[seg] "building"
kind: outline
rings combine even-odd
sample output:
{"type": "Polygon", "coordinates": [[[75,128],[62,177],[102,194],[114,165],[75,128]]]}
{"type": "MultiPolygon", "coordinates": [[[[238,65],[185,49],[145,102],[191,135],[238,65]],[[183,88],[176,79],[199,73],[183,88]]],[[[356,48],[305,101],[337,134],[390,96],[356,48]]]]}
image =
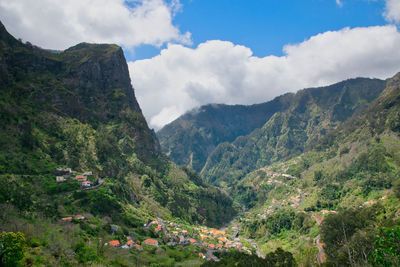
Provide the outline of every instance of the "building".
{"type": "Polygon", "coordinates": [[[64,176],[56,176],[56,182],[61,183],[65,181],[66,179],[65,180],[64,176]]]}
{"type": "Polygon", "coordinates": [[[84,181],[81,183],[81,187],[90,187],[91,186],[91,182],[89,181],[84,181]]]}
{"type": "Polygon", "coordinates": [[[72,221],[72,217],[65,217],[61,219],[63,222],[68,222],[72,221]]]}
{"type": "Polygon", "coordinates": [[[158,247],[159,246],[158,244],[158,240],[152,239],[147,239],[142,242],[147,245],[154,246],[158,247]]]}
{"type": "Polygon", "coordinates": [[[143,247],[142,246],[138,244],[135,244],[132,246],[138,250],[143,250],[143,247]]]}
{"type": "Polygon", "coordinates": [[[120,242],[117,240],[112,240],[114,241],[110,241],[108,244],[113,247],[120,247],[120,242]]]}
{"type": "Polygon", "coordinates": [[[82,175],[76,175],[75,178],[77,180],[85,181],[87,179],[86,176],[82,175]]]}
{"type": "Polygon", "coordinates": [[[83,220],[86,218],[84,216],[80,215],[76,215],[73,217],[77,220],[83,220]]]}

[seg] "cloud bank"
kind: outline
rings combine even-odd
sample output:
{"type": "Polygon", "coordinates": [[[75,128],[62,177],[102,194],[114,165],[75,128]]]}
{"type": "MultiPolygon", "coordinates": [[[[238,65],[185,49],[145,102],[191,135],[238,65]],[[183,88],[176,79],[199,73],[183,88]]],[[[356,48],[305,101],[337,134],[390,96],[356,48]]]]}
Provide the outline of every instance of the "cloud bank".
{"type": "Polygon", "coordinates": [[[274,97],[290,91],[295,91],[302,88],[326,85],[350,78],[357,77],[371,77],[386,78],[393,75],[400,70],[400,34],[394,25],[359,28],[347,28],[337,31],[330,31],[316,35],[301,43],[288,45],[283,48],[284,57],[269,56],[261,58],[253,56],[251,49],[225,41],[214,40],[205,42],[194,48],[190,48],[177,44],[171,44],[157,56],[153,58],[129,63],[131,76],[138,100],[151,126],[157,129],[170,122],[185,112],[197,106],[209,103],[250,104],[268,101],[274,97]]]}
{"type": "Polygon", "coordinates": [[[400,1],[398,0],[386,0],[386,6],[384,14],[385,19],[390,22],[399,23],[400,23],[400,1]]]}
{"type": "Polygon", "coordinates": [[[159,46],[166,42],[174,42],[186,44],[191,43],[190,33],[182,34],[172,23],[173,16],[181,6],[178,0],[172,0],[169,4],[162,0],[67,0],[42,0],[38,1],[26,0],[0,0],[0,15],[8,30],[15,36],[20,37],[44,48],[59,49],[65,49],[80,42],[117,43],[128,49],[143,44],[159,46]]]}

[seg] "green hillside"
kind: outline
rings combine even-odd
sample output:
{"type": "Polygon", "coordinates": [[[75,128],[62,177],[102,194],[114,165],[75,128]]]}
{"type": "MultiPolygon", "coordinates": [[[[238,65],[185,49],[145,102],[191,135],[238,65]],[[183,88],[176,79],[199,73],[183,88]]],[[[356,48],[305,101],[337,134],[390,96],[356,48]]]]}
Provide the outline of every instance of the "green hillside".
{"type": "Polygon", "coordinates": [[[400,134],[399,130],[400,116],[400,73],[387,81],[387,87],[378,98],[364,111],[356,115],[314,143],[308,151],[288,161],[279,162],[259,169],[248,174],[233,188],[232,192],[236,200],[251,208],[240,223],[244,235],[256,239],[266,254],[278,246],[293,252],[298,263],[309,264],[317,264],[321,257],[315,245],[317,241],[325,244],[324,249],[327,266],[396,266],[400,257],[400,250],[396,243],[400,238],[399,230],[400,182],[399,178],[400,164],[400,134]]]}
{"type": "MultiPolygon", "coordinates": [[[[129,76],[127,65],[121,48],[115,45],[83,43],[63,51],[49,51],[15,40],[0,24],[0,144],[0,232],[22,232],[25,236],[27,248],[24,265],[63,266],[98,262],[106,265],[131,265],[139,258],[150,260],[153,256],[126,255],[101,248],[112,238],[122,240],[127,236],[132,236],[141,241],[153,234],[144,231],[143,226],[150,219],[158,217],[177,220],[185,223],[218,226],[230,219],[235,213],[232,207],[232,200],[218,189],[203,182],[192,170],[178,167],[163,154],[154,132],[149,129],[134,95],[129,76]],[[76,219],[72,224],[60,223],[61,218],[84,214],[85,220],[76,219]],[[92,184],[87,191],[75,176],[83,174],[92,184]],[[117,237],[110,235],[110,225],[118,225],[117,237]],[[75,172],[58,171],[58,167],[69,168],[75,172]],[[56,177],[61,175],[65,182],[56,182],[56,177]]],[[[165,251],[159,255],[172,262],[184,260],[175,260],[165,251]]],[[[193,251],[190,257],[198,258],[193,251]]],[[[177,257],[183,256],[177,251],[177,257]]]]}
{"type": "Polygon", "coordinates": [[[222,143],[211,153],[201,173],[207,181],[223,187],[229,187],[244,177],[247,173],[275,162],[289,159],[300,154],[312,143],[353,115],[358,113],[376,98],[382,91],[385,85],[385,81],[359,78],[342,82],[326,87],[301,90],[292,97],[289,107],[284,111],[274,113],[262,127],[255,130],[248,135],[239,137],[231,143],[222,143]]]}
{"type": "Polygon", "coordinates": [[[157,133],[162,149],[173,161],[179,165],[187,165],[200,172],[204,166],[208,157],[218,144],[225,142],[232,142],[239,136],[247,135],[255,129],[260,127],[275,113],[287,109],[291,98],[294,96],[288,94],[265,103],[247,106],[241,105],[230,105],[216,104],[206,105],[185,114],[169,124],[165,126],[157,133]]]}

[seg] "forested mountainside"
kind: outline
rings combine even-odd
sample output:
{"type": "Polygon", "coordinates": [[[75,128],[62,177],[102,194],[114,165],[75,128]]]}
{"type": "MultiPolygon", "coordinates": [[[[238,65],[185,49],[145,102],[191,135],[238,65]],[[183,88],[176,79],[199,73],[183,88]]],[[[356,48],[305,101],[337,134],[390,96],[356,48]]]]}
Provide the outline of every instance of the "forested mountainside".
{"type": "Polygon", "coordinates": [[[289,160],[265,166],[248,174],[233,188],[232,193],[238,201],[252,208],[240,224],[244,235],[256,239],[266,253],[279,245],[294,253],[299,262],[310,265],[324,262],[328,266],[397,266],[400,259],[400,249],[399,245],[400,235],[400,124],[400,73],[388,80],[386,88],[379,97],[365,110],[355,115],[320,139],[306,152],[289,160]]]}
{"type": "Polygon", "coordinates": [[[334,129],[354,114],[358,114],[361,110],[365,108],[381,93],[385,86],[385,81],[374,79],[358,78],[345,81],[326,87],[305,89],[291,95],[287,109],[273,114],[261,128],[256,129],[246,136],[241,136],[231,143],[221,143],[210,155],[202,171],[202,175],[207,181],[223,187],[230,187],[236,183],[248,173],[259,168],[278,161],[289,159],[302,153],[309,145],[323,136],[328,132],[334,129]]]}
{"type": "MultiPolygon", "coordinates": [[[[132,236],[141,241],[151,234],[143,231],[143,224],[149,220],[158,217],[180,220],[186,223],[198,223],[213,226],[220,225],[233,216],[232,200],[218,189],[205,183],[190,169],[177,167],[161,151],[159,143],[153,131],[149,129],[134,95],[122,49],[116,45],[83,43],[63,51],[48,51],[17,40],[8,33],[4,26],[0,25],[0,177],[1,231],[19,231],[25,234],[28,248],[26,259],[31,264],[58,265],[85,263],[91,257],[108,265],[115,261],[129,265],[138,257],[121,256],[121,252],[113,252],[109,258],[104,256],[104,251],[95,246],[110,238],[110,225],[118,225],[119,239],[132,236]],[[76,219],[79,224],[63,225],[60,220],[78,214],[84,215],[85,220],[76,219]]],[[[142,260],[151,258],[143,256],[142,260]]]]}
{"type": "Polygon", "coordinates": [[[252,105],[248,106],[240,105],[235,105],[213,104],[202,106],[187,113],[162,128],[157,134],[163,151],[178,165],[187,165],[200,172],[206,162],[209,155],[215,148],[219,144],[225,142],[232,142],[239,136],[247,135],[255,129],[260,127],[275,113],[287,109],[293,96],[290,93],[266,103],[252,105]]]}

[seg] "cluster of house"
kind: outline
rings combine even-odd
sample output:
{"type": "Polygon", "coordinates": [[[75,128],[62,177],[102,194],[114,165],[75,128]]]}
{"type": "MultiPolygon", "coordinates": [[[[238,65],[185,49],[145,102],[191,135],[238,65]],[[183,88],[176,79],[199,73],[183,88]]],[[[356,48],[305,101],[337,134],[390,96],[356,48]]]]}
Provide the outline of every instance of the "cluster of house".
{"type": "MultiPolygon", "coordinates": [[[[113,247],[119,247],[124,249],[133,248],[140,250],[143,250],[143,247],[137,242],[135,242],[134,238],[133,238],[129,236],[126,239],[126,243],[123,245],[121,244],[119,240],[113,240],[105,244],[113,247]]],[[[155,245],[153,241],[155,241],[157,246],[158,246],[158,241],[156,240],[148,239],[143,242],[143,243],[149,245],[155,245]]]]}
{"type": "MultiPolygon", "coordinates": [[[[199,257],[208,260],[214,259],[212,253],[213,251],[222,250],[230,248],[235,248],[241,251],[246,251],[251,255],[252,251],[241,243],[240,239],[236,238],[234,240],[230,240],[228,235],[225,231],[204,227],[195,227],[188,230],[184,227],[176,223],[161,219],[162,218],[157,218],[144,225],[145,229],[149,231],[153,231],[167,238],[167,245],[171,246],[182,245],[190,245],[197,246],[211,252],[206,254],[199,253],[199,257]]],[[[143,249],[142,245],[145,245],[159,247],[159,240],[155,239],[146,239],[140,245],[138,241],[134,242],[132,238],[128,236],[127,241],[123,246],[118,240],[111,241],[107,244],[114,247],[127,248],[135,248],[141,250],[143,249]]]]}
{"type": "Polygon", "coordinates": [[[93,184],[88,178],[88,176],[93,176],[93,175],[92,171],[87,171],[80,174],[79,175],[77,171],[75,171],[70,168],[57,167],[56,170],[56,181],[57,183],[61,183],[66,181],[66,179],[71,178],[81,183],[81,187],[84,188],[90,188],[93,184]]]}
{"type": "Polygon", "coordinates": [[[154,230],[157,233],[162,231],[163,233],[169,240],[168,245],[193,245],[208,249],[209,250],[221,250],[231,248],[235,248],[241,251],[246,251],[251,254],[252,253],[250,249],[244,246],[238,238],[231,240],[226,232],[212,228],[208,228],[203,226],[199,227],[194,227],[189,230],[183,229],[179,224],[158,218],[150,222],[147,226],[155,225],[154,230]]]}

